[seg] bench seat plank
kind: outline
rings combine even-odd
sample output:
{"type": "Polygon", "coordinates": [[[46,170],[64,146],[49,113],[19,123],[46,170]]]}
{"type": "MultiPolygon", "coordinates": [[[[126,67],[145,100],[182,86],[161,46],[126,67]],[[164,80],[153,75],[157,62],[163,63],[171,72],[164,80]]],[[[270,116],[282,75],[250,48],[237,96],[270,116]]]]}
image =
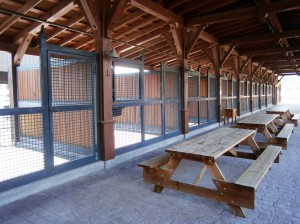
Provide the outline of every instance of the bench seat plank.
{"type": "Polygon", "coordinates": [[[293,131],[294,128],[294,124],[288,124],[290,123],[286,124],[285,125],[283,128],[276,137],[279,138],[283,138],[288,140],[290,136],[293,131]]]}
{"type": "Polygon", "coordinates": [[[158,167],[165,164],[170,160],[171,156],[169,153],[165,153],[161,155],[150,159],[145,161],[138,164],[138,166],[142,167],[146,167],[151,168],[158,167]]]}
{"type": "Polygon", "coordinates": [[[300,114],[294,114],[292,118],[291,119],[291,120],[295,126],[298,126],[298,122],[300,117],[300,114]]]}
{"type": "Polygon", "coordinates": [[[253,163],[239,178],[235,183],[241,185],[245,186],[252,187],[256,189],[258,185],[279,154],[281,150],[281,147],[277,146],[273,146],[269,145],[263,152],[253,163]]]}

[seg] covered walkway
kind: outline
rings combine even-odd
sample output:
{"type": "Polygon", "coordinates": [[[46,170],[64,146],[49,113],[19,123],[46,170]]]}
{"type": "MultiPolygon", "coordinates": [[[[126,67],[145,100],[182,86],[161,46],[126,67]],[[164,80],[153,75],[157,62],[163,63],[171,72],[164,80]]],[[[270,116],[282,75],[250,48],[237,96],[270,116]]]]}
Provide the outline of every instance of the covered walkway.
{"type": "MultiPolygon", "coordinates": [[[[106,223],[161,223],[179,223],[268,223],[293,224],[300,223],[300,181],[299,177],[300,163],[299,145],[300,127],[296,127],[289,141],[288,149],[283,151],[279,164],[275,163],[257,188],[255,210],[246,210],[247,219],[236,217],[231,213],[226,205],[218,202],[166,189],[160,194],[151,192],[152,186],[143,182],[142,175],[142,169],[136,165],[142,161],[162,153],[164,148],[135,158],[100,172],[92,174],[28,197],[0,207],[0,223],[4,224],[9,223],[23,224],[36,223],[106,223]]],[[[250,161],[242,159],[235,159],[228,157],[220,158],[219,164],[223,171],[225,176],[230,180],[235,178],[249,166],[250,161]],[[235,165],[230,169],[230,165],[235,165]]],[[[182,172],[190,172],[192,178],[199,170],[198,163],[182,166],[182,172]]],[[[300,105],[284,105],[290,108],[292,113],[300,113],[300,105]]],[[[180,178],[181,172],[175,174],[180,178]]]]}

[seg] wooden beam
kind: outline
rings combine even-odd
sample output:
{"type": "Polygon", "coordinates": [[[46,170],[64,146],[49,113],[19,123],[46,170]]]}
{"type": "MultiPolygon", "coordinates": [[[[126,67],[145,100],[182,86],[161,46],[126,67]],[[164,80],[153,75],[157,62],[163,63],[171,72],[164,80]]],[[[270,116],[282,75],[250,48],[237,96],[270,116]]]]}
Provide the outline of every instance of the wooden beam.
{"type": "MultiPolygon", "coordinates": [[[[16,15],[11,15],[11,16],[3,21],[2,22],[0,26],[0,35],[7,29],[17,21],[19,17],[16,15]]],[[[43,0],[29,0],[17,11],[18,13],[25,14],[33,8],[43,0]]]]}
{"type": "Polygon", "coordinates": [[[89,4],[88,6],[87,0],[79,0],[80,4],[79,5],[86,17],[86,18],[88,21],[93,30],[98,30],[99,28],[99,26],[96,21],[97,21],[96,16],[97,15],[93,15],[92,10],[91,11],[89,4]]]}
{"type": "MultiPolygon", "coordinates": [[[[50,10],[46,13],[42,14],[42,16],[38,18],[44,20],[51,22],[55,21],[55,20],[68,12],[74,8],[75,6],[73,2],[73,0],[66,0],[56,5],[50,10]]],[[[13,38],[13,42],[16,43],[21,40],[24,36],[27,36],[27,34],[32,33],[30,34],[35,34],[40,31],[40,28],[43,24],[39,22],[33,22],[33,23],[24,29],[13,38]]]]}
{"type": "Polygon", "coordinates": [[[274,62],[278,61],[285,62],[289,61],[300,60],[300,56],[274,56],[270,57],[255,57],[254,56],[253,61],[260,63],[261,62],[274,62]]]}
{"type": "Polygon", "coordinates": [[[240,71],[242,74],[242,72],[245,68],[247,64],[251,61],[251,57],[248,57],[246,61],[245,60],[244,64],[241,65],[240,71]]]}
{"type": "Polygon", "coordinates": [[[255,74],[261,67],[263,63],[261,63],[253,70],[252,71],[251,77],[254,78],[255,74]]]}
{"type": "Polygon", "coordinates": [[[172,23],[170,24],[169,24],[174,41],[174,42],[177,52],[178,55],[182,55],[183,53],[183,34],[182,32],[183,28],[177,27],[176,23],[172,23]]]}
{"type": "Polygon", "coordinates": [[[139,0],[130,0],[131,5],[136,7],[168,23],[178,23],[182,25],[184,24],[183,18],[175,14],[170,10],[165,9],[165,8],[158,4],[151,1],[139,0]]]}
{"type": "Polygon", "coordinates": [[[212,44],[220,44],[220,41],[218,39],[207,32],[206,31],[202,31],[200,34],[200,38],[203,40],[212,44]]]}
{"type": "Polygon", "coordinates": [[[256,55],[273,54],[280,54],[278,53],[285,54],[287,52],[298,52],[300,51],[300,47],[292,47],[280,48],[272,47],[270,48],[262,48],[244,51],[241,51],[240,54],[243,55],[252,55],[250,56],[256,55]]]}
{"type": "Polygon", "coordinates": [[[15,65],[19,66],[24,55],[30,43],[33,36],[33,34],[28,34],[27,36],[23,38],[19,47],[14,57],[14,65],[15,65]]]}
{"type": "Polygon", "coordinates": [[[115,1],[113,6],[112,13],[108,22],[107,29],[112,31],[118,23],[119,19],[120,19],[125,8],[128,2],[128,0],[118,0],[116,1],[115,1]]]}
{"type": "Polygon", "coordinates": [[[171,39],[169,35],[163,35],[163,37],[166,41],[178,59],[179,56],[173,40],[171,39]]]}
{"type": "Polygon", "coordinates": [[[225,62],[229,57],[235,48],[235,45],[231,46],[230,46],[229,50],[227,50],[225,54],[221,60],[220,62],[221,68],[225,62]]]}
{"type": "MultiPolygon", "coordinates": [[[[239,9],[235,9],[228,11],[217,13],[210,14],[203,16],[198,16],[193,18],[189,18],[185,21],[187,26],[191,26],[201,24],[205,22],[209,24],[211,24],[236,20],[248,18],[253,18],[257,17],[257,9],[256,5],[251,7],[243,8],[239,9]]],[[[287,0],[283,1],[275,2],[268,4],[266,13],[274,12],[274,13],[300,9],[300,5],[298,0],[287,0]]]]}
{"type": "MultiPolygon", "coordinates": [[[[274,41],[274,34],[270,34],[265,34],[249,36],[250,35],[240,37],[238,38],[234,38],[222,41],[221,44],[223,45],[242,44],[255,42],[270,41],[274,41]]],[[[290,38],[299,38],[300,36],[300,30],[290,30],[288,31],[282,32],[277,35],[277,39],[279,40],[283,38],[289,39],[290,38]]]]}
{"type": "Polygon", "coordinates": [[[201,32],[203,32],[206,27],[206,24],[202,24],[201,26],[197,27],[197,28],[190,41],[189,42],[185,52],[186,56],[188,56],[194,46],[200,37],[201,32]]]}

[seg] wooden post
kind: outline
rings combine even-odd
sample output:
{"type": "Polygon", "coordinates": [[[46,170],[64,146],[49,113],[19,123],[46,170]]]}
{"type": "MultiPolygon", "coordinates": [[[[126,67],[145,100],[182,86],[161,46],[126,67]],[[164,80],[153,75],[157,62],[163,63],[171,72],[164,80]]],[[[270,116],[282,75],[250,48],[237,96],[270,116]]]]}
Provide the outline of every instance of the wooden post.
{"type": "Polygon", "coordinates": [[[181,69],[182,77],[182,115],[181,113],[182,121],[182,134],[187,134],[189,131],[189,127],[188,122],[189,124],[188,118],[189,118],[188,99],[188,72],[185,71],[185,69],[187,65],[187,60],[185,59],[183,63],[182,70],[181,69]]]}
{"type": "Polygon", "coordinates": [[[222,111],[221,90],[222,86],[220,85],[222,84],[221,79],[221,67],[220,50],[221,50],[219,45],[214,45],[216,44],[212,45],[213,61],[215,71],[217,80],[217,108],[218,122],[222,122],[222,111]]]}
{"type": "Polygon", "coordinates": [[[106,57],[106,52],[112,50],[108,47],[111,46],[111,33],[106,29],[107,25],[107,18],[109,18],[110,8],[110,1],[106,0],[101,0],[97,1],[89,1],[91,10],[93,10],[95,14],[94,17],[98,27],[102,28],[95,30],[95,50],[99,55],[98,65],[99,67],[99,119],[100,132],[99,135],[101,159],[106,161],[115,158],[114,132],[114,123],[112,113],[112,76],[111,65],[112,63],[111,58],[106,57]]]}

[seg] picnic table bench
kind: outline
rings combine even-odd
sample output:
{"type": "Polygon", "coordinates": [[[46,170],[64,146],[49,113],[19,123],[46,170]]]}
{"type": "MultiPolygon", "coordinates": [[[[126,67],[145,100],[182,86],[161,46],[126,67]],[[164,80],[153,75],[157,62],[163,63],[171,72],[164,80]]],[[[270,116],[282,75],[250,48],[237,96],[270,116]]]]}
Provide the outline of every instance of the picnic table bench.
{"type": "Polygon", "coordinates": [[[236,128],[222,128],[183,142],[167,149],[165,154],[159,156],[143,162],[139,163],[139,167],[143,167],[143,177],[145,182],[154,184],[153,192],[161,193],[164,188],[168,188],[179,191],[220,201],[226,203],[234,214],[242,217],[246,217],[242,207],[254,209],[255,201],[255,192],[258,185],[275,160],[278,161],[281,147],[277,146],[268,146],[265,150],[261,151],[255,141],[254,138],[256,131],[236,128]],[[242,141],[248,142],[254,156],[245,156],[254,160],[250,167],[234,182],[227,181],[217,163],[219,157],[228,153],[232,156],[244,158],[244,154],[237,153],[234,147],[242,141]],[[182,159],[190,161],[196,161],[205,165],[197,175],[193,184],[171,179],[182,159]],[[207,188],[199,185],[206,171],[210,173],[216,189],[207,188]]]}
{"type": "Polygon", "coordinates": [[[282,119],[287,123],[291,123],[295,125],[296,126],[298,126],[298,122],[300,117],[300,114],[292,114],[287,107],[280,106],[276,106],[266,110],[267,115],[268,114],[279,114],[282,119]]]}
{"type": "Polygon", "coordinates": [[[294,128],[294,124],[288,124],[290,123],[282,124],[281,123],[279,119],[278,121],[279,115],[280,114],[269,114],[257,113],[259,114],[254,114],[247,117],[237,122],[237,126],[240,128],[251,129],[256,129],[257,131],[258,132],[263,134],[266,139],[266,142],[257,142],[257,143],[260,147],[261,148],[266,148],[269,144],[281,146],[283,149],[287,149],[288,143],[288,141],[294,128]],[[276,127],[275,123],[276,124],[280,124],[280,127],[276,127]],[[272,134],[270,132],[271,130],[272,134]]]}

